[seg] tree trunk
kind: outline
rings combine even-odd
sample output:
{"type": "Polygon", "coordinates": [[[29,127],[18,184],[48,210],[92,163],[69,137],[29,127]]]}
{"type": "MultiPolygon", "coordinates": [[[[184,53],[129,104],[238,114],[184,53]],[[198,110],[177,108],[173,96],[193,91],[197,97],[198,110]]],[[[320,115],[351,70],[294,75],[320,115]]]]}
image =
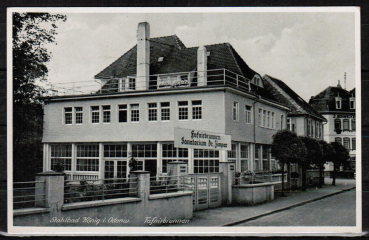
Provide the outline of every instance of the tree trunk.
{"type": "Polygon", "coordinates": [[[291,163],[287,163],[287,190],[291,190],[291,163]]]}
{"type": "Polygon", "coordinates": [[[323,164],[319,164],[319,186],[317,187],[322,188],[323,182],[323,164]]]}
{"type": "Polygon", "coordinates": [[[284,165],[286,164],[282,163],[281,166],[282,164],[282,196],[285,196],[284,191],[285,191],[284,184],[284,165]]]}
{"type": "Polygon", "coordinates": [[[306,169],[303,163],[301,167],[302,169],[302,191],[306,191],[306,169]]]}
{"type": "Polygon", "coordinates": [[[334,162],[333,169],[333,176],[332,185],[336,185],[336,165],[334,162]]]}

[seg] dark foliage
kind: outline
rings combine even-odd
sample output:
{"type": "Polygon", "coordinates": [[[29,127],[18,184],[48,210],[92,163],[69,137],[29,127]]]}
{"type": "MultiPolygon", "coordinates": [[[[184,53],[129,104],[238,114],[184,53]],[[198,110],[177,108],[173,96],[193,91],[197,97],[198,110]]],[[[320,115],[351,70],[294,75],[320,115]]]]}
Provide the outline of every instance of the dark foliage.
{"type": "Polygon", "coordinates": [[[349,156],[349,152],[341,143],[335,142],[330,143],[330,144],[334,149],[335,154],[334,155],[330,160],[332,161],[334,165],[333,170],[333,176],[332,185],[335,185],[336,175],[337,169],[338,171],[339,166],[344,165],[350,157],[349,156]]]}

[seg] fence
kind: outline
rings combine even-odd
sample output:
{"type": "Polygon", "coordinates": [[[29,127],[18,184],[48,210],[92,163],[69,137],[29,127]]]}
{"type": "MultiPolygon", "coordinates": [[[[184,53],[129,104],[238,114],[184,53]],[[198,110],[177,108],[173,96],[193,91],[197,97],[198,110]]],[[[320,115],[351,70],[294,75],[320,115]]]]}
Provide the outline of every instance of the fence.
{"type": "Polygon", "coordinates": [[[187,191],[194,188],[190,186],[194,184],[191,180],[191,177],[187,175],[179,175],[177,176],[167,176],[151,177],[150,180],[150,193],[151,195],[156,194],[161,194],[165,193],[165,194],[177,192],[182,192],[187,191]]]}
{"type": "Polygon", "coordinates": [[[39,203],[42,205],[45,200],[45,194],[43,193],[45,188],[45,181],[33,181],[31,182],[14,182],[13,185],[13,208],[16,209],[29,208],[36,207],[37,203],[39,203]]]}
{"type": "Polygon", "coordinates": [[[129,197],[136,197],[138,192],[137,189],[137,178],[112,178],[110,179],[91,179],[73,180],[69,180],[65,181],[64,194],[64,203],[81,202],[111,199],[129,197]]]}
{"type": "Polygon", "coordinates": [[[80,95],[99,94],[119,92],[126,92],[140,90],[152,90],[159,89],[192,87],[207,86],[230,86],[244,91],[251,92],[251,87],[250,80],[238,74],[226,69],[214,69],[203,72],[197,71],[172,73],[152,75],[148,76],[149,81],[140,79],[146,79],[146,77],[138,77],[134,76],[125,78],[118,78],[83,81],[48,84],[46,87],[47,91],[46,96],[59,96],[80,95]],[[140,86],[148,86],[148,89],[140,89],[140,86]]]}
{"type": "MultiPolygon", "coordinates": [[[[266,183],[270,182],[273,183],[277,183],[282,182],[282,174],[267,173],[263,172],[261,173],[250,173],[242,175],[238,177],[234,177],[233,184],[236,185],[245,185],[249,184],[266,183]]],[[[288,180],[287,179],[287,175],[285,172],[284,177],[284,181],[288,180]]]]}

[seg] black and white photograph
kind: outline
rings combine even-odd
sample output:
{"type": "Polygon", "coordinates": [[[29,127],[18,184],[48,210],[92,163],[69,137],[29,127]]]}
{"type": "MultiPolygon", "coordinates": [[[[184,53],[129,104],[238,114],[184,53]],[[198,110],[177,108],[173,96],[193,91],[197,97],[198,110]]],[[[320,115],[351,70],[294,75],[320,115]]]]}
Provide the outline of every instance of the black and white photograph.
{"type": "Polygon", "coordinates": [[[8,106],[13,112],[8,148],[8,233],[25,234],[150,234],[198,235],[205,234],[292,233],[361,233],[361,97],[360,74],[360,9],[356,7],[320,7],[248,8],[232,7],[228,8],[8,8],[8,73],[8,106]]]}

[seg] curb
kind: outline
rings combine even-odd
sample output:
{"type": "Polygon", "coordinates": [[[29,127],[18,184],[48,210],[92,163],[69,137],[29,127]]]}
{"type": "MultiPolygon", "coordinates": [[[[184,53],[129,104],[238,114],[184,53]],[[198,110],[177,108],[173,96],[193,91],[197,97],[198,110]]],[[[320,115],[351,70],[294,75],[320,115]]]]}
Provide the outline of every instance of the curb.
{"type": "Polygon", "coordinates": [[[316,201],[326,198],[343,193],[347,191],[349,191],[356,188],[357,187],[353,187],[347,189],[341,190],[337,192],[329,194],[319,197],[309,200],[305,201],[295,204],[285,207],[274,210],[255,216],[241,220],[226,224],[222,225],[223,226],[233,226],[238,224],[243,223],[260,218],[266,216],[276,213],[286,210],[294,208],[300,206],[316,201]]]}

